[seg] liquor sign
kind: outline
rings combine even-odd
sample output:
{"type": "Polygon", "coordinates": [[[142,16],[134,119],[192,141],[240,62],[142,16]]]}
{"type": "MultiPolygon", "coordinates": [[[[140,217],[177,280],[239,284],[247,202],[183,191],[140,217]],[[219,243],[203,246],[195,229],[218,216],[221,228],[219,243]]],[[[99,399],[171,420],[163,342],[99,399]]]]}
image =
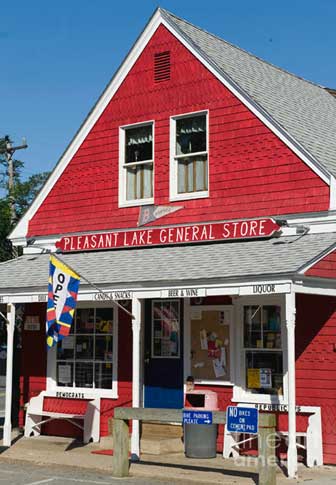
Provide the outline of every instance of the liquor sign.
{"type": "Polygon", "coordinates": [[[280,226],[271,218],[263,218],[265,219],[246,220],[178,226],[174,226],[162,228],[148,228],[140,230],[120,231],[82,235],[66,236],[56,243],[56,247],[64,252],[102,250],[118,248],[139,247],[157,246],[204,242],[248,239],[265,238],[270,237],[276,232],[280,230],[280,226]]]}

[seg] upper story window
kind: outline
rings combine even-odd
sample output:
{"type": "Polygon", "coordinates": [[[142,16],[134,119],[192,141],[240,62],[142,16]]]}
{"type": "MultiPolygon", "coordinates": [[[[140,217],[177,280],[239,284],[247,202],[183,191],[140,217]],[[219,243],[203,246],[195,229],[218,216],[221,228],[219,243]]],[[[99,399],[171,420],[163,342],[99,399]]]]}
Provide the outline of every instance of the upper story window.
{"type": "Polygon", "coordinates": [[[207,112],[201,112],[171,118],[171,176],[170,181],[171,199],[176,200],[204,197],[208,195],[208,118],[207,112]]]}
{"type": "Polygon", "coordinates": [[[120,162],[120,171],[119,180],[120,184],[119,195],[119,199],[120,205],[134,205],[147,204],[153,202],[153,168],[154,162],[153,139],[153,123],[149,122],[120,128],[120,146],[119,150],[120,162]]]}

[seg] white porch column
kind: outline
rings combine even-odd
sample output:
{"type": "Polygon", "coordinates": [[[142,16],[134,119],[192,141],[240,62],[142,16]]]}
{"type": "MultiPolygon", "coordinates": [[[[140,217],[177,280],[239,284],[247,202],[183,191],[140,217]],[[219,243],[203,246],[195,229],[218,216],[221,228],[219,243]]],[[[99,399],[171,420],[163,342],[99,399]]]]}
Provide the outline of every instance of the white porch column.
{"type": "Polygon", "coordinates": [[[286,294],[286,319],[287,341],[288,363],[288,448],[287,455],[288,477],[291,478],[296,478],[297,472],[297,457],[296,434],[296,386],[295,363],[295,315],[296,311],[295,298],[295,293],[292,288],[290,293],[286,294]]]}
{"type": "Polygon", "coordinates": [[[7,348],[6,371],[6,385],[5,408],[5,418],[3,432],[3,445],[9,447],[11,446],[11,436],[12,426],[11,419],[12,397],[12,387],[13,365],[13,348],[14,340],[15,318],[15,304],[7,304],[7,319],[8,321],[6,325],[7,331],[7,348]]]}
{"type": "MultiPolygon", "coordinates": [[[[132,355],[132,407],[140,407],[140,375],[141,361],[140,342],[141,320],[141,301],[137,298],[133,296],[132,303],[132,313],[135,317],[132,321],[133,348],[132,355]]],[[[139,460],[140,454],[140,444],[139,425],[139,421],[133,420],[132,425],[131,448],[131,459],[134,461],[139,460]]]]}

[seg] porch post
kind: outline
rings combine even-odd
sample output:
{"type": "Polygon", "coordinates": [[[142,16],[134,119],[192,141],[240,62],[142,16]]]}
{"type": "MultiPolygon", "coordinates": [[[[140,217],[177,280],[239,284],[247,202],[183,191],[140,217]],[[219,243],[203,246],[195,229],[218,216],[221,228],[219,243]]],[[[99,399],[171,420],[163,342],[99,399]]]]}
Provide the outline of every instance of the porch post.
{"type": "Polygon", "coordinates": [[[11,420],[12,398],[12,387],[13,365],[13,348],[14,340],[15,318],[15,304],[7,304],[7,319],[8,321],[6,325],[7,331],[7,348],[6,371],[6,385],[5,408],[5,416],[3,432],[3,446],[11,447],[11,437],[12,425],[11,420]]]}
{"type": "Polygon", "coordinates": [[[297,457],[296,434],[296,387],[295,364],[295,315],[296,311],[295,298],[295,293],[291,287],[291,292],[286,295],[286,319],[287,341],[288,369],[288,445],[287,458],[288,478],[296,478],[297,474],[297,457]]]}
{"type": "MultiPolygon", "coordinates": [[[[141,301],[137,298],[133,296],[132,303],[132,313],[135,317],[132,321],[133,350],[132,353],[132,407],[140,407],[140,370],[141,366],[140,357],[140,341],[141,319],[141,301]]],[[[131,459],[134,461],[139,460],[140,456],[140,445],[139,424],[139,420],[133,420],[132,423],[131,450],[131,459]]]]}

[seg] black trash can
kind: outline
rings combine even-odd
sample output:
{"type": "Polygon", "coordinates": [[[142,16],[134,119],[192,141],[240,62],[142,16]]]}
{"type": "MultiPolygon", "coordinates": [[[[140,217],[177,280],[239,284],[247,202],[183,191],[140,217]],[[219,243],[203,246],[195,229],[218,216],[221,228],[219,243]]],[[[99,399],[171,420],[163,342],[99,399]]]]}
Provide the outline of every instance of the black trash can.
{"type": "MultiPolygon", "coordinates": [[[[216,424],[190,424],[184,423],[184,442],[185,456],[189,458],[216,458],[216,447],[218,427],[216,424]]],[[[202,391],[191,391],[186,394],[185,410],[199,412],[217,410],[217,395],[215,392],[206,390],[202,391]]]]}

